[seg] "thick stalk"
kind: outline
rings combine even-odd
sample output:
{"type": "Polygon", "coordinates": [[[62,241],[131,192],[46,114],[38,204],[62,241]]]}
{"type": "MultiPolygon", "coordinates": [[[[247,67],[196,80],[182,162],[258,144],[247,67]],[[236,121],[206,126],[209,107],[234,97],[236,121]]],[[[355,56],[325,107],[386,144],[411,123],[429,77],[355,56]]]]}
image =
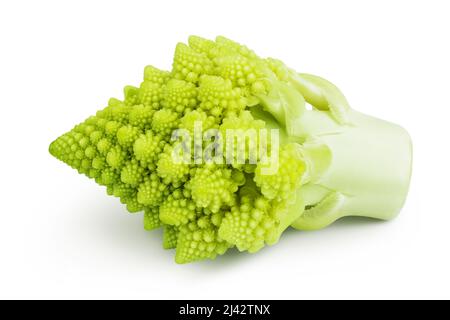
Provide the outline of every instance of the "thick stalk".
{"type": "Polygon", "coordinates": [[[399,126],[352,110],[348,112],[349,125],[338,125],[331,118],[328,112],[314,110],[298,120],[296,136],[313,137],[312,143],[304,142],[305,157],[312,163],[316,163],[322,157],[328,157],[329,163],[324,171],[323,165],[318,168],[311,167],[310,180],[303,188],[303,196],[307,205],[305,212],[291,225],[295,228],[303,230],[310,230],[324,228],[338,219],[345,216],[362,216],[387,220],[396,216],[403,205],[407,194],[411,175],[412,159],[412,146],[410,138],[407,132],[399,126]],[[317,153],[317,144],[325,145],[329,150],[326,155],[317,153]]]}

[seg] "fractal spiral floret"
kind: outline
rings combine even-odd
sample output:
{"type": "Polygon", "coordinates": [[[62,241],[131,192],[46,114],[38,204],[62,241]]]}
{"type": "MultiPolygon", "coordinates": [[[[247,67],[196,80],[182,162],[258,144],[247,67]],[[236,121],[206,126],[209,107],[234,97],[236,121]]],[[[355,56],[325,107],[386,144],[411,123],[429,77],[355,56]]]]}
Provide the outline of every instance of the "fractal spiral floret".
{"type": "Polygon", "coordinates": [[[111,98],[107,106],[51,143],[49,151],[52,155],[106,188],[108,194],[119,198],[130,213],[143,213],[144,229],[149,230],[163,228],[163,248],[176,250],[176,263],[186,263],[206,259],[213,259],[232,248],[253,253],[277,242],[284,231],[290,227],[302,230],[322,229],[343,216],[364,216],[388,220],[394,217],[401,209],[407,193],[411,171],[411,142],[407,132],[398,126],[354,111],[338,88],[325,79],[310,74],[298,73],[279,60],[261,57],[245,46],[221,36],[212,41],[191,35],[187,44],[179,43],[176,47],[171,71],[164,71],[152,66],[145,67],[143,82],[138,86],[126,86],[122,100],[111,98]],[[215,146],[226,146],[226,142],[242,139],[243,145],[233,145],[228,151],[233,155],[224,162],[225,155],[208,146],[208,132],[216,132],[221,138],[215,146]],[[183,142],[173,133],[182,130],[192,138],[183,142]],[[180,157],[175,157],[186,147],[192,152],[180,157]],[[263,136],[269,131],[278,133],[276,138],[263,136]]]}

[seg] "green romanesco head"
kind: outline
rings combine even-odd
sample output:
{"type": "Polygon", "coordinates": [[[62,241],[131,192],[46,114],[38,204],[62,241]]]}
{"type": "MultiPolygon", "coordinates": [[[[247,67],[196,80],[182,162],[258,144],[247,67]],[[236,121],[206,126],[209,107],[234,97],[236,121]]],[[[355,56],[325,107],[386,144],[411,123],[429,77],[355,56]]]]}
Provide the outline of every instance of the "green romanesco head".
{"type": "MultiPolygon", "coordinates": [[[[251,158],[251,151],[260,148],[260,131],[269,128],[267,117],[258,117],[255,108],[273,113],[273,121],[278,121],[283,130],[287,106],[282,104],[269,104],[278,95],[286,94],[287,68],[278,60],[261,58],[248,48],[224,37],[219,37],[214,41],[192,36],[187,45],[180,43],[176,47],[171,71],[163,71],[149,65],[145,68],[143,81],[139,87],[126,86],[123,100],[111,98],[106,107],[51,143],[49,153],[106,188],[108,194],[118,197],[130,212],[143,212],[145,230],[163,227],[163,246],[167,249],[176,249],[176,262],[183,263],[214,258],[234,247],[241,251],[256,252],[266,245],[275,243],[286,227],[303,212],[303,207],[292,208],[305,172],[305,164],[294,143],[281,144],[278,171],[264,175],[264,168],[271,163],[262,163],[262,157],[251,158]],[[244,134],[250,129],[257,135],[256,140],[244,143],[245,155],[242,160],[234,156],[227,162],[223,153],[217,156],[225,161],[205,163],[175,161],[173,154],[182,143],[171,135],[176,128],[201,137],[202,133],[195,132],[198,122],[204,130],[215,129],[225,137],[218,145],[224,146],[228,129],[239,130],[244,134]]],[[[194,148],[204,148],[206,143],[195,144],[190,141],[186,146],[194,148]]]]}

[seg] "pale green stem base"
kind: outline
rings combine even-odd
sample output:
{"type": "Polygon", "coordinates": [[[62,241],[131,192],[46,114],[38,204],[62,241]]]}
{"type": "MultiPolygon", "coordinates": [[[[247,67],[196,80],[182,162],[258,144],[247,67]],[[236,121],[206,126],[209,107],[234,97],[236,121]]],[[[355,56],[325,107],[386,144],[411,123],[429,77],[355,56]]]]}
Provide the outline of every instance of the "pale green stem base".
{"type": "MultiPolygon", "coordinates": [[[[329,149],[330,162],[325,172],[311,172],[311,181],[303,187],[303,195],[307,208],[300,218],[291,225],[295,228],[302,230],[312,230],[324,228],[338,219],[345,216],[362,216],[386,220],[394,218],[398,214],[404,203],[408,191],[412,167],[412,144],[408,133],[400,126],[354,111],[348,113],[350,125],[344,126],[335,124],[327,112],[314,110],[308,112],[297,125],[298,130],[297,136],[308,136],[312,134],[315,138],[312,144],[325,144],[329,149]],[[319,128],[321,132],[313,132],[319,128]]],[[[305,146],[308,157],[308,141],[305,146]]],[[[313,151],[311,157],[315,156],[313,151]]]]}

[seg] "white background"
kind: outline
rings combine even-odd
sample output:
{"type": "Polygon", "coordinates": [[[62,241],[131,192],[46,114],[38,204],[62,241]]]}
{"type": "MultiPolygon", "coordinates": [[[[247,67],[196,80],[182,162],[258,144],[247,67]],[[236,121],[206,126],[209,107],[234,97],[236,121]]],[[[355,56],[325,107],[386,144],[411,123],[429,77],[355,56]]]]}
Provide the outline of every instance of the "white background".
{"type": "Polygon", "coordinates": [[[450,131],[450,25],[448,1],[228,1],[2,1],[0,5],[0,137],[1,141],[0,164],[0,298],[288,298],[450,298],[450,209],[449,145],[450,131]],[[317,74],[329,79],[341,88],[355,109],[402,125],[412,134],[415,150],[414,172],[409,198],[399,217],[390,223],[358,219],[347,219],[319,232],[287,232],[279,243],[254,255],[233,253],[217,260],[187,265],[175,265],[172,252],[161,249],[161,232],[148,233],[142,229],[142,216],[128,214],[117,199],[108,197],[103,189],[48,155],[48,145],[52,140],[105,105],[110,96],[121,97],[123,85],[140,83],[144,66],[150,64],[169,69],[176,41],[186,41],[189,34],[211,37],[221,34],[246,44],[261,55],[278,57],[299,71],[317,74]]]}

